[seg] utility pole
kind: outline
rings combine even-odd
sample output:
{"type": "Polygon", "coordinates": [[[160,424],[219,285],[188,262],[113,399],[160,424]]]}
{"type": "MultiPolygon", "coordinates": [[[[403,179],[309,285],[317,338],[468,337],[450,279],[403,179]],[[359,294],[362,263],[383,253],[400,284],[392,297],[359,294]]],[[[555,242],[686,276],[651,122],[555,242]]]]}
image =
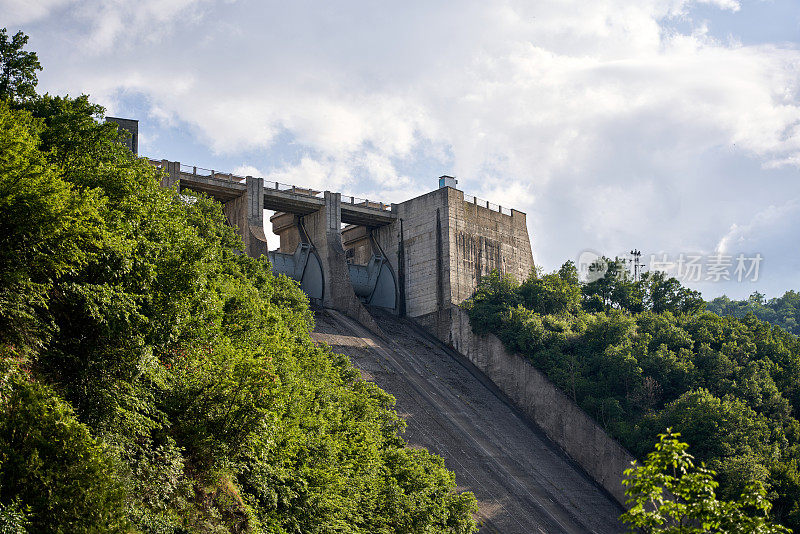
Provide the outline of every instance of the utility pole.
{"type": "Polygon", "coordinates": [[[640,278],[641,268],[642,267],[640,261],[641,251],[634,249],[629,252],[634,257],[634,281],[638,282],[640,278]]]}

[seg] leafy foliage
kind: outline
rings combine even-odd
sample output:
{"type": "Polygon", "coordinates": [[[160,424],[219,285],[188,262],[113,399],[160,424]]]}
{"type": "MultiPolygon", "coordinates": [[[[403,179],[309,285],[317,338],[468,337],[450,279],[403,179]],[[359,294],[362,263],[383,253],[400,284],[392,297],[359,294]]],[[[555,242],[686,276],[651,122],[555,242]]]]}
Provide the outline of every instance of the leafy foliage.
{"type": "Polygon", "coordinates": [[[393,398],[359,376],[346,358],[314,344],[309,335],[313,322],[306,297],[292,280],[273,274],[267,261],[243,256],[241,242],[216,202],[203,196],[188,197],[159,187],[160,173],[117,142],[117,129],[97,122],[104,111],[87,99],[44,96],[23,103],[0,100],[0,431],[0,524],[11,530],[31,527],[34,531],[251,532],[430,532],[467,533],[475,530],[473,495],[456,492],[454,477],[439,458],[424,450],[408,449],[402,437],[403,423],[393,409],[393,398]]]}
{"type": "Polygon", "coordinates": [[[668,427],[676,428],[690,442],[697,457],[718,474],[720,496],[730,500],[754,483],[763,483],[779,521],[794,528],[800,527],[800,424],[796,415],[800,409],[800,339],[749,314],[743,318],[723,317],[705,311],[699,295],[659,273],[635,281],[625,275],[624,263],[608,260],[610,266],[603,277],[588,283],[579,282],[570,261],[554,274],[535,274],[521,284],[493,272],[482,279],[474,296],[465,305],[476,333],[493,332],[512,350],[523,354],[638,458],[643,459],[659,432],[668,427]]]}
{"type": "Polygon", "coordinates": [[[10,40],[6,28],[1,28],[0,33],[0,100],[9,100],[15,102],[21,102],[36,97],[35,89],[37,82],[36,70],[41,70],[41,66],[35,53],[22,50],[28,40],[28,36],[19,30],[10,40]]]}
{"type": "Polygon", "coordinates": [[[800,293],[790,290],[780,297],[767,300],[763,294],[755,291],[747,300],[732,300],[725,296],[719,297],[707,303],[707,309],[721,316],[733,316],[741,319],[751,313],[759,319],[780,327],[800,337],[800,293]]]}
{"type": "Polygon", "coordinates": [[[766,493],[761,483],[755,483],[748,487],[737,500],[724,501],[717,498],[715,491],[719,484],[714,480],[715,472],[702,465],[696,466],[687,450],[689,446],[677,439],[681,435],[668,429],[666,434],[660,434],[654,451],[650,453],[643,465],[636,465],[625,471],[629,510],[622,515],[622,520],[633,527],[632,532],[683,534],[716,532],[735,534],[775,534],[792,532],[787,528],[771,523],[767,517],[772,506],[766,498],[766,493]]]}
{"type": "Polygon", "coordinates": [[[10,395],[2,400],[3,416],[0,422],[0,463],[2,471],[1,499],[13,506],[16,498],[32,509],[30,526],[33,530],[64,533],[86,531],[99,528],[106,532],[123,532],[127,523],[124,512],[124,489],[121,479],[117,475],[113,459],[104,446],[92,437],[88,428],[76,420],[70,407],[40,383],[28,380],[24,373],[12,366],[4,380],[10,383],[10,395]],[[58,518],[57,524],[49,518],[58,518]]]}

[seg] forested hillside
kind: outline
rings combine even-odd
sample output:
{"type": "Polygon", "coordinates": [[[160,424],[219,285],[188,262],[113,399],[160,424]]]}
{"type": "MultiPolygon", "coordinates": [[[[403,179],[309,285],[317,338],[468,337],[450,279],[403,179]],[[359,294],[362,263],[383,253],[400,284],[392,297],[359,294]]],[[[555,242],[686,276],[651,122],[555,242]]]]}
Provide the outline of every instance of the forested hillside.
{"type": "Polygon", "coordinates": [[[440,458],[405,445],[392,397],[361,378],[346,358],[314,345],[309,335],[313,320],[304,295],[290,279],[272,275],[267,262],[243,256],[241,241],[227,223],[218,204],[204,197],[182,195],[159,187],[160,174],[117,142],[116,126],[99,122],[104,111],[84,97],[37,96],[32,89],[38,64],[21,50],[25,38],[9,40],[3,29],[3,69],[14,73],[0,87],[0,532],[259,532],[472,533],[473,495],[456,493],[454,478],[440,458]]]}
{"type": "Polygon", "coordinates": [[[800,293],[790,289],[783,296],[767,300],[763,294],[755,292],[746,300],[732,300],[726,296],[718,297],[707,303],[706,309],[721,316],[731,316],[739,318],[743,318],[751,313],[759,319],[781,327],[794,334],[800,336],[800,293]]]}
{"type": "Polygon", "coordinates": [[[705,311],[701,296],[660,273],[645,274],[639,282],[621,274],[626,267],[621,261],[609,261],[605,275],[590,283],[580,282],[574,265],[568,261],[558,272],[532,276],[521,283],[494,273],[484,278],[474,296],[466,304],[475,332],[497,334],[508,348],[525,356],[642,461],[661,432],[671,427],[689,444],[693,455],[717,473],[721,498],[737,498],[750,483],[759,482],[766,486],[776,519],[800,531],[800,421],[800,342],[797,337],[751,315],[744,318],[722,317],[705,311]]]}

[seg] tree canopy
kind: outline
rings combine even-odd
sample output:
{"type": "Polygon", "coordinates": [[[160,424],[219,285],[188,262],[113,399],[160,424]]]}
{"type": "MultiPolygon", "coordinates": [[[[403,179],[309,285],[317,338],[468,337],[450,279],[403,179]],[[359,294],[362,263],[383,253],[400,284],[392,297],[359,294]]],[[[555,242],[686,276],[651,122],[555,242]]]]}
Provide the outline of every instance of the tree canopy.
{"type": "Polygon", "coordinates": [[[762,485],[757,482],[748,486],[738,499],[725,501],[717,498],[716,491],[718,484],[714,479],[715,472],[702,465],[695,465],[693,457],[687,451],[689,445],[678,440],[681,435],[668,429],[666,433],[658,436],[659,440],[643,464],[635,464],[625,471],[629,510],[622,515],[622,520],[630,525],[633,532],[674,534],[715,533],[738,534],[778,534],[792,532],[788,529],[771,522],[768,517],[771,506],[762,485]]]}
{"type": "Polygon", "coordinates": [[[361,377],[345,357],[315,344],[309,334],[314,322],[306,298],[293,280],[272,274],[267,260],[245,257],[241,240],[227,223],[220,204],[201,195],[191,197],[160,187],[161,173],[118,143],[116,128],[98,122],[104,111],[84,96],[74,98],[43,95],[20,100],[9,95],[0,100],[0,530],[11,532],[232,532],[467,533],[475,530],[473,495],[456,491],[454,476],[436,455],[406,446],[401,434],[405,425],[393,409],[394,398],[361,377]]]}
{"type": "Polygon", "coordinates": [[[17,103],[31,99],[37,95],[35,89],[38,81],[36,71],[42,69],[35,52],[26,51],[22,50],[29,38],[21,30],[9,39],[6,27],[0,30],[0,100],[8,100],[17,103]]]}
{"type": "Polygon", "coordinates": [[[580,282],[571,261],[552,274],[534,273],[521,283],[494,272],[484,277],[472,298],[465,303],[475,333],[495,333],[509,349],[525,356],[637,457],[644,460],[652,442],[667,427],[675,428],[688,440],[697,458],[717,473],[720,497],[731,500],[755,482],[763,484],[779,522],[800,529],[800,420],[800,339],[749,314],[743,318],[721,317],[705,310],[700,295],[658,272],[636,281],[624,275],[625,267],[620,261],[607,260],[611,266],[599,280],[580,282]]]}
{"type": "Polygon", "coordinates": [[[800,336],[800,293],[791,289],[778,298],[766,299],[764,294],[755,291],[747,300],[732,300],[726,296],[718,297],[707,303],[707,309],[721,316],[733,316],[741,319],[752,313],[757,318],[783,328],[787,331],[800,336]]]}

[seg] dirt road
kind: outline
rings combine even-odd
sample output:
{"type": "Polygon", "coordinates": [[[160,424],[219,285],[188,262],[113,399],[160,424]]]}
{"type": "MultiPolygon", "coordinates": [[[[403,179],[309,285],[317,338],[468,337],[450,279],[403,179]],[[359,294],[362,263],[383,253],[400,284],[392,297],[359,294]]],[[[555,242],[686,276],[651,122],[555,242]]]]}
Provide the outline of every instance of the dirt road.
{"type": "Polygon", "coordinates": [[[473,492],[478,498],[481,533],[527,534],[538,533],[617,533],[625,530],[616,519],[622,510],[537,429],[521,417],[484,377],[460,357],[407,321],[387,315],[376,315],[376,320],[386,336],[376,336],[355,322],[334,311],[325,310],[316,312],[315,340],[331,345],[338,352],[348,355],[365,377],[396,397],[398,411],[408,422],[405,438],[413,445],[422,446],[444,458],[447,466],[455,472],[459,487],[473,492]]]}

